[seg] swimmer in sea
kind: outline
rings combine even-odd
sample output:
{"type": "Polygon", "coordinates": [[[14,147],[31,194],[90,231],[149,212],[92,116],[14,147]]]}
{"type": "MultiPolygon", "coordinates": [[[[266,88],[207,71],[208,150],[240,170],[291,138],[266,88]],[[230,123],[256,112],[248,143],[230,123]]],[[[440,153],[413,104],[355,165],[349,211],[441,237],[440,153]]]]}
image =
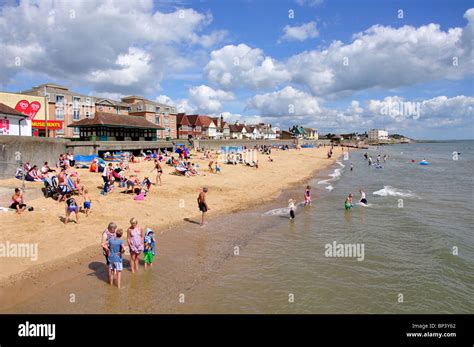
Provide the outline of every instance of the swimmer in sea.
{"type": "Polygon", "coordinates": [[[304,205],[306,206],[311,205],[311,194],[310,196],[311,191],[311,187],[308,185],[305,190],[304,197],[304,205]]]}
{"type": "Polygon", "coordinates": [[[368,204],[366,197],[366,196],[365,192],[360,189],[359,191],[361,195],[361,197],[360,202],[366,205],[368,204]]]}
{"type": "Polygon", "coordinates": [[[290,214],[290,220],[293,220],[295,217],[295,200],[293,199],[289,199],[289,207],[288,205],[290,214]]]}
{"type": "Polygon", "coordinates": [[[353,206],[352,201],[353,203],[353,199],[352,194],[351,192],[346,198],[345,203],[345,208],[346,210],[350,210],[353,206]]]}

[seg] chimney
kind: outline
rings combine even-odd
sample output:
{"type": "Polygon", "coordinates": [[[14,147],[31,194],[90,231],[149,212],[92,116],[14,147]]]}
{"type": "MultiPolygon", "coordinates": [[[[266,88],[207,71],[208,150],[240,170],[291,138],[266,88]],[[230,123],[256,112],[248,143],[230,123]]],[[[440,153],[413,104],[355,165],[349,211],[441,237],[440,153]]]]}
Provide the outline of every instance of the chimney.
{"type": "Polygon", "coordinates": [[[240,124],[238,119],[237,121],[236,119],[235,124],[236,125],[238,126],[240,124]]]}

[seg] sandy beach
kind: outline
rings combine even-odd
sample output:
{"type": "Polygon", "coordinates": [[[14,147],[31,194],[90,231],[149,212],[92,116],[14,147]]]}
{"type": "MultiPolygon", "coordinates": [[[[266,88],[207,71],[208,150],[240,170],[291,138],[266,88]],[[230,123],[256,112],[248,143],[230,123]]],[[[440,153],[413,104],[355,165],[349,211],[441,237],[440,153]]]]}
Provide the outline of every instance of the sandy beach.
{"type": "MultiPolygon", "coordinates": [[[[54,200],[40,197],[30,200],[25,192],[26,203],[34,208],[34,212],[25,212],[20,215],[2,211],[3,227],[0,231],[0,242],[5,243],[26,243],[38,245],[38,260],[15,257],[4,257],[0,263],[0,287],[6,287],[18,281],[27,279],[51,268],[57,268],[79,259],[82,251],[95,245],[99,254],[100,235],[110,220],[114,221],[125,230],[129,225],[129,219],[133,217],[137,218],[142,227],[154,226],[158,235],[173,231],[172,226],[181,223],[197,223],[200,216],[195,199],[202,186],[209,186],[208,203],[211,209],[208,214],[210,218],[221,214],[245,209],[275,198],[282,189],[302,182],[313,175],[317,171],[329,167],[342,152],[338,147],[332,159],[326,157],[327,148],[282,151],[276,151],[272,153],[273,162],[269,162],[266,157],[260,156],[260,164],[258,169],[236,165],[224,165],[220,174],[209,173],[207,168],[208,160],[202,160],[200,153],[194,153],[192,161],[201,165],[201,175],[189,178],[170,174],[173,170],[171,166],[163,165],[162,186],[154,186],[144,201],[134,201],[133,196],[120,193],[121,189],[117,189],[107,196],[101,196],[99,187],[102,183],[100,174],[92,173],[85,169],[78,170],[83,184],[87,187],[92,198],[92,212],[88,218],[81,213],[78,225],[72,221],[65,226],[62,222],[65,205],[54,200]]],[[[141,178],[148,176],[154,181],[154,174],[150,173],[153,166],[152,162],[131,163],[131,171],[135,171],[141,178]]],[[[20,186],[20,182],[14,179],[0,181],[0,187],[4,188],[20,186]]],[[[28,188],[44,186],[41,182],[26,182],[28,188]]],[[[2,206],[6,206],[9,201],[1,201],[2,206]]]]}

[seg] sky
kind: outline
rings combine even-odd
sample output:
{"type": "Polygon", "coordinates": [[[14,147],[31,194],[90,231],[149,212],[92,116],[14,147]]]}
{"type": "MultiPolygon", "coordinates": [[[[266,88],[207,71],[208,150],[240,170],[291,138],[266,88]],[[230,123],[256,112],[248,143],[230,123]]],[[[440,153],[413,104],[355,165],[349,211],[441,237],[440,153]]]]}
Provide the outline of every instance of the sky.
{"type": "Polygon", "coordinates": [[[420,139],[474,139],[474,6],[472,1],[456,0],[369,0],[202,0],[188,1],[116,0],[0,0],[0,91],[18,92],[43,83],[54,82],[85,94],[119,99],[127,95],[140,95],[152,100],[176,105],[181,112],[224,116],[225,120],[251,123],[264,122],[285,129],[296,124],[315,128],[321,133],[365,132],[369,129],[378,128],[420,139]]]}

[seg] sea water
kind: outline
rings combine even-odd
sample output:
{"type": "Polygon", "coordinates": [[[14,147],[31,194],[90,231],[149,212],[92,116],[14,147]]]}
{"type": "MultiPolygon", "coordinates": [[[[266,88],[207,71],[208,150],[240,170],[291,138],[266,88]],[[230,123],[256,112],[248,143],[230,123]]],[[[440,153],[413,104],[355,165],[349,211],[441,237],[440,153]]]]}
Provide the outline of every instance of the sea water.
{"type": "Polygon", "coordinates": [[[452,142],[424,143],[376,147],[366,151],[376,163],[377,154],[389,156],[381,169],[369,166],[363,156],[364,150],[350,152],[346,161],[342,156],[331,169],[323,172],[308,182],[312,187],[313,205],[305,208],[302,204],[306,183],[282,193],[275,201],[250,210],[212,218],[206,227],[201,228],[193,222],[158,235],[158,254],[153,270],[132,275],[124,270],[123,287],[120,291],[107,285],[106,270],[101,258],[89,264],[90,273],[51,287],[44,293],[13,308],[10,312],[58,312],[211,313],[474,313],[474,274],[473,199],[474,140],[452,142]],[[296,219],[289,221],[288,198],[297,200],[296,219]],[[344,200],[349,193],[354,194],[354,207],[347,212],[344,208],[344,200]],[[359,203],[359,188],[367,194],[368,206],[359,203]],[[78,299],[71,305],[69,293],[74,293],[78,299]],[[418,165],[425,158],[430,165],[418,165]]]}

